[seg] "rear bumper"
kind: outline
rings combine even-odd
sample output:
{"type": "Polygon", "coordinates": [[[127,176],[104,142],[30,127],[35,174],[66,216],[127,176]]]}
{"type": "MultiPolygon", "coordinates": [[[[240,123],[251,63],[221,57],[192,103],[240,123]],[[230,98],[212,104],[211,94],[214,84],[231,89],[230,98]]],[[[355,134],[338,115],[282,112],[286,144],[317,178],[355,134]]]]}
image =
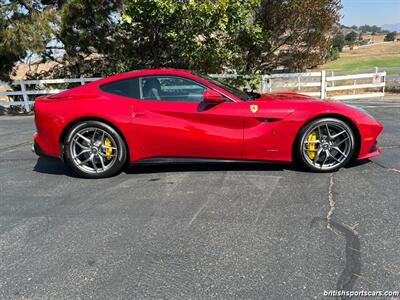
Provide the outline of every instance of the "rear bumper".
{"type": "Polygon", "coordinates": [[[32,152],[39,156],[50,157],[54,158],[58,158],[58,156],[57,155],[53,155],[46,152],[45,152],[41,146],[41,144],[39,136],[37,132],[36,132],[33,137],[33,141],[32,148],[31,147],[32,152]]]}
{"type": "Polygon", "coordinates": [[[39,156],[47,156],[36,142],[34,141],[32,145],[32,149],[31,147],[32,152],[39,156]]]}

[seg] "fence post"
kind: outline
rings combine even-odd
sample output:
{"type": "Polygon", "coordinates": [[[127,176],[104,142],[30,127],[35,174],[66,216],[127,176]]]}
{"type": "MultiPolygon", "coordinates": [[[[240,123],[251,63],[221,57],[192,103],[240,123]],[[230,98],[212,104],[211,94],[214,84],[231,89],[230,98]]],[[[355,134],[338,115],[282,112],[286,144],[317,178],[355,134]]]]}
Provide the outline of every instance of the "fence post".
{"type": "MultiPolygon", "coordinates": [[[[386,76],[382,76],[383,82],[384,83],[385,83],[382,89],[382,93],[385,95],[386,80],[386,76]]],[[[377,67],[375,67],[375,73],[376,75],[379,71],[379,68],[377,67]]]]}
{"type": "Polygon", "coordinates": [[[271,93],[272,93],[272,78],[269,77],[268,80],[268,92],[271,93]]]}
{"type": "Polygon", "coordinates": [[[260,93],[264,93],[264,84],[265,86],[264,79],[264,75],[261,75],[261,80],[259,84],[259,89],[260,93]]]}
{"type": "Polygon", "coordinates": [[[326,95],[326,72],[327,71],[323,70],[321,72],[321,84],[320,97],[321,99],[325,99],[326,95]]]}
{"type": "Polygon", "coordinates": [[[24,104],[25,108],[27,112],[30,112],[29,99],[28,95],[26,93],[26,87],[24,82],[22,81],[20,81],[21,91],[23,96],[24,104]]]}
{"type": "Polygon", "coordinates": [[[297,90],[300,91],[301,89],[301,77],[299,74],[297,77],[297,86],[298,84],[297,90]]]}
{"type": "Polygon", "coordinates": [[[84,85],[85,84],[85,80],[84,77],[80,77],[80,81],[81,85],[84,85]]]}

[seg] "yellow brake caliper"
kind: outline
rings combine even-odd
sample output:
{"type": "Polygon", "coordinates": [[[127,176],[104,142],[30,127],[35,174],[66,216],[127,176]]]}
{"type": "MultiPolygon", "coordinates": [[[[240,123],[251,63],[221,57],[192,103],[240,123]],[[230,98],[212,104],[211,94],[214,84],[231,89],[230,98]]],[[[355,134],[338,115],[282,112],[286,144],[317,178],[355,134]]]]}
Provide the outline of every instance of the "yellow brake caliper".
{"type": "Polygon", "coordinates": [[[108,160],[112,159],[111,158],[111,157],[113,150],[112,148],[108,148],[112,146],[111,143],[110,139],[108,137],[106,138],[105,138],[104,142],[104,146],[108,146],[107,147],[105,151],[107,161],[108,160]]]}
{"type": "MultiPolygon", "coordinates": [[[[307,138],[308,141],[316,141],[317,139],[317,135],[315,131],[314,131],[310,133],[307,138]]],[[[310,150],[315,150],[316,148],[316,144],[312,143],[308,143],[307,145],[307,149],[310,150]]],[[[307,151],[307,154],[310,159],[314,159],[314,158],[316,154],[314,151],[307,151]]]]}

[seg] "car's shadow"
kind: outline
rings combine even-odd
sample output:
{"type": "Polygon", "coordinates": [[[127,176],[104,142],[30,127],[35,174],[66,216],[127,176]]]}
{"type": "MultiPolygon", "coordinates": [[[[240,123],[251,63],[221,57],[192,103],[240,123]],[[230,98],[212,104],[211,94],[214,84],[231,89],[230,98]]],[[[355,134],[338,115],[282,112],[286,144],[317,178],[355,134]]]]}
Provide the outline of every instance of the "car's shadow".
{"type": "Polygon", "coordinates": [[[65,175],[70,177],[74,177],[78,178],[79,176],[70,169],[66,164],[62,163],[59,159],[55,158],[47,157],[38,157],[38,159],[35,166],[34,165],[33,171],[40,173],[55,175],[65,175]]]}
{"type": "Polygon", "coordinates": [[[345,166],[342,168],[349,169],[353,168],[364,165],[368,163],[373,162],[369,159],[364,159],[360,160],[355,160],[351,161],[345,166]]]}
{"type": "MultiPolygon", "coordinates": [[[[127,174],[140,174],[157,173],[180,172],[199,172],[222,171],[282,171],[287,170],[305,173],[311,173],[296,164],[272,163],[265,162],[259,163],[233,162],[235,163],[200,163],[196,164],[192,163],[178,164],[162,164],[148,165],[138,164],[128,165],[124,168],[123,172],[127,174]]],[[[71,177],[80,178],[68,166],[60,161],[61,160],[45,157],[39,157],[36,164],[33,169],[35,172],[54,175],[65,175],[71,177]]],[[[347,168],[345,169],[359,166],[370,162],[368,159],[366,160],[352,162],[344,168],[347,168]]]]}

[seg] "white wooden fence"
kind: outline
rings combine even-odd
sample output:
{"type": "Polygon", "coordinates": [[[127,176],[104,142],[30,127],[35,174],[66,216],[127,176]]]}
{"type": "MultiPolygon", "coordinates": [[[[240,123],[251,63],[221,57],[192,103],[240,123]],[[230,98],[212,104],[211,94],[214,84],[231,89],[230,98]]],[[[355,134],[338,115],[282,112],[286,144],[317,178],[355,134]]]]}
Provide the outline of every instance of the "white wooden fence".
{"type": "MultiPolygon", "coordinates": [[[[263,93],[267,92],[286,91],[295,91],[307,95],[324,99],[342,100],[357,99],[377,97],[382,97],[385,95],[386,77],[386,72],[379,72],[377,68],[374,72],[345,75],[336,75],[332,72],[322,71],[316,72],[261,75],[261,81],[257,89],[263,93]],[[361,90],[363,93],[356,92],[361,90]],[[350,93],[345,91],[350,91],[350,93]]],[[[213,74],[210,76],[220,79],[235,79],[240,76],[233,74],[213,74]]],[[[241,76],[245,79],[251,77],[247,76],[241,76]]]]}
{"type": "Polygon", "coordinates": [[[30,105],[34,103],[34,98],[30,99],[29,95],[30,96],[35,96],[51,94],[55,94],[64,91],[65,89],[48,88],[47,85],[58,84],[79,83],[81,86],[88,82],[95,81],[102,78],[88,78],[80,77],[82,78],[68,79],[58,79],[36,80],[25,80],[15,81],[10,83],[4,82],[0,82],[0,86],[5,86],[9,87],[14,86],[19,86],[21,90],[17,91],[0,91],[0,98],[5,96],[13,98],[17,96],[22,96],[23,101],[0,101],[0,106],[20,105],[24,105],[26,110],[29,111],[30,109],[30,105]],[[34,86],[34,89],[27,89],[28,85],[30,87],[34,86]]]}
{"type": "MultiPolygon", "coordinates": [[[[258,89],[261,92],[294,91],[304,94],[325,99],[344,100],[377,97],[383,97],[385,93],[386,79],[387,75],[385,71],[381,72],[377,69],[355,74],[345,74],[322,71],[302,73],[288,73],[265,75],[258,75],[259,84],[258,89]]],[[[15,81],[11,83],[0,82],[0,88],[6,87],[0,90],[0,100],[8,99],[12,101],[0,101],[0,106],[23,105],[28,112],[30,110],[30,106],[34,101],[34,97],[38,95],[54,94],[65,90],[58,88],[48,88],[52,85],[69,84],[84,84],[101,78],[82,78],[67,79],[31,80],[19,81],[15,81]],[[19,89],[15,90],[16,85],[19,89]]],[[[254,76],[243,76],[232,74],[213,74],[209,76],[228,81],[240,77],[245,79],[250,78],[254,79],[254,76]]],[[[396,81],[400,76],[391,76],[394,81],[390,86],[400,86],[400,82],[396,81]]],[[[391,68],[396,69],[400,70],[400,68],[391,68]]]]}

